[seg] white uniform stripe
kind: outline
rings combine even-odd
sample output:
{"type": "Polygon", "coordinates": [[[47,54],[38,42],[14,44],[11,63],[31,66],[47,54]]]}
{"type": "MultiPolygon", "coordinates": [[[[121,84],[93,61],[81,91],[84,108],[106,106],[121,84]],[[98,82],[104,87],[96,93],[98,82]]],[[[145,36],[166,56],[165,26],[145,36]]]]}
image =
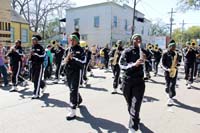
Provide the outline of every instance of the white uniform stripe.
{"type": "Polygon", "coordinates": [[[21,67],[21,64],[19,60],[18,64],[18,68],[16,76],[16,86],[18,83],[18,79],[21,67]]]}
{"type": "Polygon", "coordinates": [[[42,63],[40,69],[40,74],[39,75],[37,87],[36,94],[37,96],[39,94],[40,86],[40,84],[42,76],[42,71],[43,67],[42,69],[42,63]]]}
{"type": "Polygon", "coordinates": [[[83,61],[78,59],[78,58],[73,57],[73,59],[77,60],[75,61],[79,61],[79,62],[84,64],[85,62],[86,64],[86,58],[85,56],[83,61]]]}
{"type": "Polygon", "coordinates": [[[45,53],[42,55],[40,55],[36,53],[33,54],[39,57],[45,57],[46,53],[45,53]]]}
{"type": "Polygon", "coordinates": [[[79,82],[77,94],[77,102],[79,102],[79,88],[81,80],[82,75],[81,77],[82,71],[81,69],[80,71],[79,82]]]}

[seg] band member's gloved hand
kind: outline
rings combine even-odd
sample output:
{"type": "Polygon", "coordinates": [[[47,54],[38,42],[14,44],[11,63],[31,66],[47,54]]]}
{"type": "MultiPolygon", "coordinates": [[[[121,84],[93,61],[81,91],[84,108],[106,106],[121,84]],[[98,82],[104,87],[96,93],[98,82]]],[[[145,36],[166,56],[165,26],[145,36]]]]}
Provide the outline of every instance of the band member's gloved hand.
{"type": "Polygon", "coordinates": [[[64,62],[67,63],[71,60],[72,60],[73,56],[73,54],[71,53],[69,54],[68,55],[65,59],[64,62]]]}
{"type": "Polygon", "coordinates": [[[68,56],[68,57],[71,61],[73,57],[73,54],[71,52],[68,56]]]}
{"type": "Polygon", "coordinates": [[[136,68],[137,67],[143,64],[144,62],[144,60],[142,59],[138,59],[135,64],[136,68]]]}
{"type": "Polygon", "coordinates": [[[34,53],[32,50],[31,55],[31,56],[35,54],[34,53]]]}
{"type": "Polygon", "coordinates": [[[172,71],[170,70],[172,69],[167,69],[168,72],[172,71]]]}

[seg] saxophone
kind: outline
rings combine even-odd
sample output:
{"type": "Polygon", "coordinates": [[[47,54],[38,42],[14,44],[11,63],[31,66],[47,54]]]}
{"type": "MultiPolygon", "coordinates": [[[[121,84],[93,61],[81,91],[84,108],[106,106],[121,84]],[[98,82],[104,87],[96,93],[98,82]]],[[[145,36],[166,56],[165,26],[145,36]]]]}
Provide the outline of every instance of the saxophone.
{"type": "Polygon", "coordinates": [[[169,73],[171,78],[174,78],[176,76],[177,70],[176,66],[177,66],[178,53],[176,52],[175,51],[175,56],[174,56],[172,64],[170,69],[170,73],[169,73]]]}

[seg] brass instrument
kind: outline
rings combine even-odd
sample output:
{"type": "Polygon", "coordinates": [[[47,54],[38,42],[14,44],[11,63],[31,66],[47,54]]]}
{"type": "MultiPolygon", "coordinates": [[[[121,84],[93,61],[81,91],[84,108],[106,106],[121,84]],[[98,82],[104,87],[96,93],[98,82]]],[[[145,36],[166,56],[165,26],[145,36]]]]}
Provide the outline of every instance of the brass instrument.
{"type": "Polygon", "coordinates": [[[147,44],[147,47],[146,48],[150,50],[152,50],[152,48],[153,48],[151,44],[147,44]]]}
{"type": "Polygon", "coordinates": [[[110,63],[113,65],[114,65],[118,64],[117,59],[118,61],[119,53],[118,55],[119,52],[118,47],[115,51],[113,59],[114,60],[110,63]]]}
{"type": "Polygon", "coordinates": [[[154,46],[154,51],[158,52],[159,48],[158,46],[154,46]]]}
{"type": "Polygon", "coordinates": [[[173,78],[175,77],[177,72],[177,68],[175,67],[177,67],[178,59],[178,54],[179,53],[175,52],[175,56],[174,56],[170,70],[170,77],[173,78]]]}

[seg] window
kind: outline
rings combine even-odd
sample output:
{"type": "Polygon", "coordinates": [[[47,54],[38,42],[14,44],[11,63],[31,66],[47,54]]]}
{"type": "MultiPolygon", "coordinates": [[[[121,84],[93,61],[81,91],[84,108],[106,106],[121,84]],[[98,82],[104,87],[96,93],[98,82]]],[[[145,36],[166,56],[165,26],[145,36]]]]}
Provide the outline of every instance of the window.
{"type": "Polygon", "coordinates": [[[113,21],[115,29],[117,26],[117,16],[114,16],[114,21],[113,21]]]}
{"type": "Polygon", "coordinates": [[[11,26],[9,22],[8,24],[8,31],[12,30],[11,29],[11,27],[9,26],[11,26]]]}
{"type": "Polygon", "coordinates": [[[129,30],[128,29],[128,22],[126,18],[125,20],[125,31],[129,30]]]}
{"type": "Polygon", "coordinates": [[[78,18],[76,19],[74,19],[74,28],[79,28],[79,23],[80,19],[78,18]]]}
{"type": "Polygon", "coordinates": [[[143,25],[141,32],[142,36],[144,33],[144,27],[143,25]]]}
{"type": "Polygon", "coordinates": [[[94,27],[98,28],[100,25],[100,17],[99,16],[95,16],[94,19],[94,27]]]}
{"type": "Polygon", "coordinates": [[[21,41],[22,39],[22,43],[28,43],[28,29],[22,29],[21,38],[22,36],[21,41]]]}
{"type": "Polygon", "coordinates": [[[12,27],[10,31],[11,31],[11,42],[14,42],[15,38],[14,40],[14,28],[12,27]]]}
{"type": "Polygon", "coordinates": [[[83,34],[82,36],[81,34],[81,39],[83,40],[87,40],[88,39],[87,34],[83,34]]]}
{"type": "Polygon", "coordinates": [[[2,22],[2,30],[4,30],[4,22],[2,22]]]}

